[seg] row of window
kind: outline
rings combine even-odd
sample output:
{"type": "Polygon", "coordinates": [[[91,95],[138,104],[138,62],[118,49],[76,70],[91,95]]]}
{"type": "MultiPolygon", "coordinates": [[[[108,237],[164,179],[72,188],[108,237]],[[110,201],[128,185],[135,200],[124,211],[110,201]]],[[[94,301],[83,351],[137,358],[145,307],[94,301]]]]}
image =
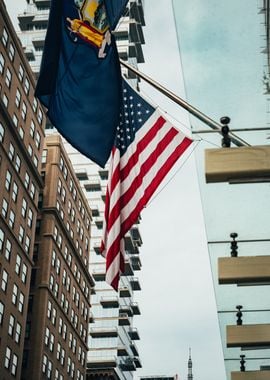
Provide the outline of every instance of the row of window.
{"type": "MultiPolygon", "coordinates": [[[[13,163],[16,171],[20,174],[21,168],[21,162],[22,162],[20,157],[18,153],[16,155],[15,148],[12,142],[10,142],[9,146],[8,155],[10,159],[13,163]]],[[[24,184],[27,190],[29,190],[29,194],[32,199],[36,198],[35,197],[36,192],[36,188],[33,182],[32,181],[30,186],[30,176],[28,172],[26,171],[24,180],[24,184]]],[[[5,130],[4,126],[3,126],[0,121],[0,142],[3,142],[5,134],[5,130]]],[[[35,165],[39,164],[37,160],[35,165]]]]}
{"type": "MultiPolygon", "coordinates": [[[[70,303],[68,299],[62,291],[60,299],[60,304],[65,314],[68,316],[70,309],[70,303]]],[[[56,298],[58,297],[59,284],[55,281],[53,276],[51,275],[50,277],[50,281],[49,286],[51,290],[56,298]]],[[[76,329],[78,328],[79,320],[79,316],[75,312],[73,308],[71,309],[70,320],[72,324],[73,324],[76,329]]],[[[80,323],[80,326],[79,333],[83,340],[86,342],[86,338],[87,332],[82,323],[80,323]]],[[[87,309],[87,314],[88,314],[88,310],[87,309]]]]}
{"type": "MultiPolygon", "coordinates": [[[[0,228],[0,255],[3,251],[5,257],[7,261],[11,261],[12,248],[12,244],[11,242],[7,237],[5,241],[5,235],[4,231],[0,228]]],[[[15,269],[15,273],[19,276],[24,284],[26,283],[28,270],[27,266],[23,261],[20,255],[18,254],[17,253],[16,260],[15,269]]]]}
{"type": "MultiPolygon", "coordinates": [[[[43,354],[42,367],[42,372],[46,377],[48,379],[53,379],[52,375],[53,367],[53,362],[48,359],[47,355],[43,354]]],[[[67,364],[67,374],[73,379],[75,379],[75,366],[74,362],[72,362],[70,357],[68,357],[67,364]]],[[[64,376],[60,373],[58,369],[55,369],[54,380],[64,380],[64,376]]],[[[83,380],[84,376],[83,375],[79,369],[77,369],[76,374],[76,380],[83,380]]],[[[60,351],[59,355],[59,359],[58,359],[62,365],[63,360],[61,354],[62,356],[62,351],[60,351]]]]}
{"type": "MultiPolygon", "coordinates": [[[[16,219],[15,214],[15,213],[11,208],[8,215],[9,204],[5,198],[4,199],[3,197],[1,215],[2,213],[3,218],[7,219],[9,227],[12,229],[14,229],[16,219]]],[[[21,224],[19,227],[18,239],[21,244],[22,244],[24,249],[27,254],[30,250],[31,240],[29,235],[25,233],[25,229],[21,224]]],[[[33,220],[30,218],[28,218],[28,223],[29,223],[33,220]]]]}
{"type": "MultiPolygon", "coordinates": [[[[84,220],[86,216],[87,216],[86,222],[87,230],[91,229],[90,228],[90,221],[89,217],[86,215],[86,211],[82,203],[81,199],[79,199],[78,204],[78,208],[82,218],[84,220]]],[[[68,176],[69,176],[67,167],[62,156],[61,155],[59,166],[64,178],[67,183],[68,181],[68,176]]],[[[76,202],[77,200],[77,191],[72,178],[70,178],[69,181],[69,190],[72,195],[74,201],[76,202]]]]}
{"type": "MultiPolygon", "coordinates": [[[[7,47],[8,49],[8,55],[12,63],[14,61],[15,55],[15,49],[14,45],[11,40],[9,43],[9,36],[6,28],[4,27],[2,32],[2,36],[1,38],[2,42],[6,49],[7,47]]],[[[30,89],[30,84],[29,80],[25,74],[25,71],[21,63],[19,66],[18,72],[18,76],[19,80],[23,85],[24,91],[27,95],[29,95],[30,89]]],[[[2,74],[4,73],[5,59],[2,53],[0,53],[0,73],[2,74]]],[[[9,87],[10,87],[11,79],[12,76],[9,68],[7,68],[8,70],[8,74],[6,74],[6,82],[8,86],[9,87]]],[[[43,119],[43,113],[39,107],[38,112],[38,121],[41,126],[43,119]]],[[[38,104],[38,103],[35,97],[32,103],[32,108],[35,113],[37,112],[38,104]]]]}
{"type": "MultiPolygon", "coordinates": [[[[17,307],[20,313],[22,314],[24,310],[24,307],[25,297],[22,291],[20,291],[18,286],[14,283],[13,285],[12,296],[12,304],[16,307],[17,307]]],[[[1,285],[1,290],[6,293],[7,293],[9,278],[8,273],[4,268],[2,272],[1,285]]]]}

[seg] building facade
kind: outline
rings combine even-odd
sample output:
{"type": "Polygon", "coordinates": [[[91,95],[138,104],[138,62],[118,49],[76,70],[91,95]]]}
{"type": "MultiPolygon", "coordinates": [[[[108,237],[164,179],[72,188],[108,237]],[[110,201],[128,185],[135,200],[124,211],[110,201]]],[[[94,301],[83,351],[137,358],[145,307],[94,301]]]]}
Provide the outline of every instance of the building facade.
{"type": "Polygon", "coordinates": [[[42,160],[42,175],[44,179],[44,188],[39,197],[39,211],[37,221],[32,273],[25,341],[22,379],[76,379],[81,380],[85,378],[88,343],[88,327],[90,315],[90,296],[95,283],[89,273],[89,254],[91,215],[91,211],[83,195],[78,182],[59,135],[46,136],[42,160]]]}
{"type": "MultiPolygon", "coordinates": [[[[140,309],[134,298],[134,292],[140,289],[140,283],[134,272],[141,269],[141,263],[139,253],[139,248],[142,243],[138,225],[134,226],[126,237],[126,270],[121,279],[119,294],[115,293],[105,282],[105,263],[99,252],[104,216],[104,204],[108,173],[108,166],[103,170],[81,155],[70,146],[65,144],[66,149],[80,183],[82,189],[92,210],[92,227],[90,251],[90,270],[96,282],[95,293],[91,302],[92,312],[89,336],[89,344],[90,348],[87,359],[88,365],[87,378],[92,379],[98,378],[131,379],[136,369],[141,367],[136,341],[139,337],[139,333],[133,325],[133,317],[140,314],[140,309]]],[[[48,20],[50,1],[38,0],[28,0],[26,6],[26,11],[18,16],[20,30],[18,34],[24,48],[25,53],[35,75],[38,75],[42,54],[48,20]]],[[[144,40],[142,27],[144,26],[143,0],[130,0],[114,33],[116,38],[120,58],[127,60],[134,65],[144,62],[142,47],[144,40]]],[[[123,69],[123,75],[127,77],[131,84],[138,88],[138,80],[129,70],[123,69]]],[[[55,132],[52,126],[48,120],[46,130],[47,135],[55,132]]]]}
{"type": "Polygon", "coordinates": [[[1,173],[0,188],[0,277],[1,281],[0,298],[0,379],[21,379],[21,371],[23,356],[23,348],[26,331],[27,309],[29,294],[31,272],[34,264],[33,257],[36,223],[38,212],[38,198],[43,185],[41,174],[41,159],[45,125],[45,118],[42,108],[34,96],[35,81],[31,70],[6,10],[4,3],[0,0],[0,169],[1,173]]]}

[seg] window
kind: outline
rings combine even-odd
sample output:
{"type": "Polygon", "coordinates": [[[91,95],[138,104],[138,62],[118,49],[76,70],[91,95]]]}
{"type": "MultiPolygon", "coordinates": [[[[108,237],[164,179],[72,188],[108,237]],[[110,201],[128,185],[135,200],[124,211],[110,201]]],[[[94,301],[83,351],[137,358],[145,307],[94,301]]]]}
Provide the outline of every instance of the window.
{"type": "Polygon", "coordinates": [[[6,261],[10,261],[10,258],[12,249],[12,245],[9,239],[6,239],[5,257],[8,260],[6,261]]]}
{"type": "Polygon", "coordinates": [[[26,217],[27,205],[27,200],[26,202],[25,198],[23,198],[22,203],[21,215],[23,216],[24,219],[26,217]]]}
{"type": "Polygon", "coordinates": [[[19,344],[20,342],[22,328],[20,323],[18,322],[17,321],[16,327],[14,341],[15,339],[15,342],[19,344]]]}
{"type": "Polygon", "coordinates": [[[34,199],[36,190],[35,186],[32,182],[31,184],[30,193],[31,198],[34,199]]]}
{"type": "Polygon", "coordinates": [[[28,213],[27,225],[31,228],[32,227],[33,217],[33,212],[31,208],[29,208],[28,213]]]}
{"type": "Polygon", "coordinates": [[[0,73],[3,74],[4,70],[5,63],[5,59],[3,55],[2,54],[1,52],[0,55],[0,73]]]}
{"type": "Polygon", "coordinates": [[[5,47],[6,45],[7,47],[8,39],[8,34],[6,29],[4,26],[2,36],[2,41],[5,47]]]}
{"type": "Polygon", "coordinates": [[[14,59],[15,54],[15,50],[14,46],[12,42],[10,42],[9,51],[8,53],[9,55],[10,60],[13,61],[14,59]]]}
{"type": "Polygon", "coordinates": [[[25,231],[23,227],[21,226],[23,225],[20,225],[19,232],[19,239],[20,243],[23,243],[25,231]]]}
{"type": "Polygon", "coordinates": [[[16,376],[17,370],[18,360],[18,356],[15,354],[13,354],[12,363],[11,370],[11,374],[15,376],[16,376]]]}
{"type": "Polygon", "coordinates": [[[21,64],[20,63],[19,70],[18,74],[20,82],[24,81],[23,80],[24,74],[24,70],[21,64]]]}
{"type": "Polygon", "coordinates": [[[27,234],[25,240],[25,249],[26,253],[29,253],[30,246],[31,242],[30,238],[27,234]]]}
{"type": "Polygon", "coordinates": [[[16,157],[15,166],[16,171],[19,173],[20,173],[21,165],[21,160],[19,155],[17,153],[16,157]]]}
{"type": "Polygon", "coordinates": [[[50,338],[49,349],[52,353],[54,349],[54,344],[55,338],[53,334],[51,332],[50,338]]]}
{"type": "Polygon", "coordinates": [[[6,94],[3,94],[3,99],[2,97],[4,105],[7,109],[9,101],[9,100],[6,94]]]}
{"type": "Polygon", "coordinates": [[[15,218],[15,214],[12,209],[11,211],[10,209],[9,220],[9,225],[12,229],[14,228],[15,218]]]}
{"type": "Polygon", "coordinates": [[[13,286],[12,297],[12,302],[15,306],[17,304],[18,294],[18,287],[15,283],[13,286]]]}
{"type": "Polygon", "coordinates": [[[21,266],[22,260],[19,254],[17,254],[16,259],[15,269],[15,273],[18,275],[20,275],[21,266]]]}
{"type": "Polygon", "coordinates": [[[33,154],[33,149],[31,145],[29,143],[28,149],[28,153],[31,158],[33,154]]]}
{"type": "Polygon", "coordinates": [[[46,355],[43,355],[42,366],[42,372],[45,373],[46,373],[47,367],[47,365],[48,359],[46,355]]]}
{"type": "Polygon", "coordinates": [[[10,316],[8,328],[8,334],[11,336],[13,336],[14,329],[15,323],[15,317],[11,314],[10,316]]]}
{"type": "Polygon", "coordinates": [[[37,130],[35,137],[35,143],[37,148],[39,149],[40,148],[41,138],[40,134],[37,130]]]}
{"type": "Polygon", "coordinates": [[[13,116],[12,121],[13,119],[13,123],[17,129],[18,125],[18,118],[14,112],[13,116]]]}
{"type": "Polygon", "coordinates": [[[4,271],[3,269],[2,278],[1,284],[1,288],[5,293],[7,288],[8,282],[8,274],[5,269],[4,271]]]}
{"type": "Polygon", "coordinates": [[[42,153],[42,161],[40,162],[45,163],[47,162],[47,156],[48,152],[47,149],[44,149],[42,153]]]}
{"type": "Polygon", "coordinates": [[[24,133],[25,135],[24,129],[20,126],[19,130],[19,134],[22,140],[24,139],[24,133]]]}
{"type": "Polygon", "coordinates": [[[30,127],[30,135],[33,139],[34,138],[35,130],[36,126],[35,128],[35,122],[34,124],[33,120],[31,120],[30,127]]]}
{"type": "Polygon", "coordinates": [[[4,200],[3,198],[2,207],[2,214],[4,218],[6,218],[8,209],[8,203],[5,198],[4,200]]]}
{"type": "Polygon", "coordinates": [[[5,361],[4,365],[6,369],[7,367],[7,370],[10,366],[11,354],[11,350],[8,346],[6,349],[5,357],[5,361]]]}
{"type": "Polygon", "coordinates": [[[23,293],[21,291],[19,298],[19,300],[18,309],[20,313],[23,313],[24,301],[25,298],[23,293]]]}
{"type": "Polygon", "coordinates": [[[38,168],[38,159],[36,155],[35,154],[33,158],[33,162],[36,168],[37,166],[38,168]]]}
{"type": "Polygon", "coordinates": [[[13,183],[12,196],[13,201],[15,202],[17,201],[18,191],[18,186],[16,182],[14,181],[13,183]]]}
{"type": "Polygon", "coordinates": [[[12,76],[11,72],[9,68],[7,68],[6,73],[5,82],[8,88],[10,88],[11,84],[12,76]]]}
{"type": "Polygon", "coordinates": [[[14,157],[15,151],[14,145],[10,142],[8,155],[9,155],[10,160],[12,161],[14,157]]]}
{"type": "Polygon", "coordinates": [[[43,119],[43,114],[40,108],[39,107],[38,114],[38,122],[41,126],[43,119]]]}
{"type": "Polygon", "coordinates": [[[0,325],[2,325],[4,314],[5,307],[3,303],[1,301],[0,304],[0,325]]]}
{"type": "Polygon", "coordinates": [[[10,189],[11,182],[12,176],[9,170],[8,169],[6,173],[5,186],[6,190],[9,191],[10,189]]]}
{"type": "Polygon", "coordinates": [[[45,339],[44,343],[47,347],[49,345],[50,331],[48,327],[46,327],[45,334],[45,339]]]}
{"type": "Polygon", "coordinates": [[[27,278],[27,274],[28,270],[27,265],[24,263],[23,262],[22,271],[21,279],[23,283],[26,283],[27,278]]]}
{"type": "Polygon", "coordinates": [[[0,142],[3,142],[5,131],[5,130],[2,124],[0,122],[0,142]]]}
{"type": "Polygon", "coordinates": [[[27,111],[27,107],[25,102],[23,100],[21,114],[23,120],[26,120],[27,111]]]}
{"type": "Polygon", "coordinates": [[[21,91],[20,93],[19,89],[16,90],[15,103],[17,108],[21,107],[20,106],[21,100],[21,91]]]}
{"type": "Polygon", "coordinates": [[[36,98],[34,98],[32,106],[33,111],[36,112],[37,111],[37,107],[38,103],[36,98]]]}
{"type": "Polygon", "coordinates": [[[28,78],[25,78],[24,86],[24,90],[27,95],[29,94],[30,86],[30,84],[28,78]]]}
{"type": "Polygon", "coordinates": [[[24,184],[27,189],[28,189],[30,181],[30,177],[27,171],[25,174],[25,179],[24,184]]]}

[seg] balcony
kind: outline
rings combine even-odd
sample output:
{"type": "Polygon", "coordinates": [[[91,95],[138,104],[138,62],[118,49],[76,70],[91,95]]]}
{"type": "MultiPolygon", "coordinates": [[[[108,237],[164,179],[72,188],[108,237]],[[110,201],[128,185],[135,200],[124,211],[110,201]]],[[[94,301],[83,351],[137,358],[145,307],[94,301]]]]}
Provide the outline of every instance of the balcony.
{"type": "Polygon", "coordinates": [[[117,355],[120,356],[128,356],[128,352],[125,346],[120,346],[122,347],[118,347],[117,350],[117,355]]]}
{"type": "Polygon", "coordinates": [[[236,372],[232,372],[231,375],[231,380],[269,380],[270,378],[270,371],[266,370],[267,371],[254,371],[236,372]]]}
{"type": "Polygon", "coordinates": [[[124,313],[128,315],[130,317],[134,316],[133,315],[133,311],[132,313],[131,307],[123,305],[124,306],[120,306],[119,311],[119,313],[124,313]]]}
{"type": "Polygon", "coordinates": [[[141,313],[140,314],[140,309],[138,303],[136,302],[132,302],[131,305],[131,309],[133,313],[133,315],[140,315],[141,313]]]}
{"type": "Polygon", "coordinates": [[[142,368],[142,365],[139,357],[134,357],[133,361],[134,359],[134,363],[136,367],[137,368],[142,368]]]}
{"type": "Polygon", "coordinates": [[[44,6],[49,7],[51,3],[51,0],[34,0],[34,3],[38,4],[36,5],[40,5],[44,6]]]}
{"type": "Polygon", "coordinates": [[[88,357],[87,367],[88,369],[111,368],[115,368],[117,365],[117,361],[116,357],[112,356],[112,357],[103,356],[105,357],[88,357]]]}
{"type": "Polygon", "coordinates": [[[128,231],[124,238],[125,242],[125,248],[129,253],[134,254],[138,253],[138,250],[137,245],[133,239],[133,237],[131,233],[131,231],[128,231]]]}
{"type": "Polygon", "coordinates": [[[100,242],[95,242],[93,247],[96,254],[101,254],[100,250],[101,244],[100,242]]]}
{"type": "Polygon", "coordinates": [[[105,278],[106,274],[103,269],[95,269],[92,271],[92,275],[95,281],[105,281],[105,278]]]}
{"type": "Polygon", "coordinates": [[[99,170],[99,175],[102,181],[103,180],[108,180],[108,170],[104,170],[106,169],[102,170],[99,170]]]}
{"type": "Polygon", "coordinates": [[[94,327],[90,328],[90,336],[93,338],[104,338],[117,337],[118,335],[118,331],[116,327],[106,327],[108,328],[102,327],[94,327]]]}
{"type": "Polygon", "coordinates": [[[219,284],[227,284],[250,285],[254,284],[261,285],[270,284],[270,256],[253,256],[249,257],[236,257],[218,258],[218,272],[219,284]]]}
{"type": "Polygon", "coordinates": [[[121,360],[119,365],[123,372],[124,371],[135,371],[136,369],[136,368],[135,364],[131,358],[128,358],[124,360],[121,360]]]}
{"type": "Polygon", "coordinates": [[[138,255],[134,255],[130,257],[133,270],[136,271],[141,270],[141,261],[138,255]]]}
{"type": "Polygon", "coordinates": [[[87,170],[85,169],[80,169],[75,171],[76,177],[77,177],[79,181],[87,181],[88,179],[87,170]]]}
{"type": "Polygon", "coordinates": [[[96,218],[95,222],[96,226],[98,229],[102,229],[103,227],[103,218],[98,217],[100,218],[96,218]]]}
{"type": "Polygon", "coordinates": [[[139,355],[137,347],[135,343],[133,341],[130,345],[130,349],[131,347],[132,353],[135,355],[133,356],[138,356],[139,355]]]}
{"type": "Polygon", "coordinates": [[[99,177],[96,176],[96,177],[89,179],[84,183],[85,190],[88,192],[92,192],[101,191],[101,185],[99,177]]]}
{"type": "Polygon", "coordinates": [[[126,255],[125,261],[125,265],[124,274],[122,275],[127,276],[129,276],[134,274],[133,269],[131,258],[130,258],[127,256],[126,255]]]}
{"type": "Polygon", "coordinates": [[[120,326],[130,326],[131,323],[128,314],[124,313],[119,313],[118,324],[120,326]]]}
{"type": "Polygon", "coordinates": [[[227,343],[227,347],[255,348],[270,348],[270,324],[255,324],[253,325],[232,325],[226,326],[227,343]]]}
{"type": "Polygon", "coordinates": [[[137,226],[135,226],[131,228],[130,232],[132,237],[134,241],[135,242],[136,242],[139,247],[142,245],[142,241],[139,229],[137,226]]]}
{"type": "Polygon", "coordinates": [[[113,296],[111,297],[101,297],[100,303],[103,307],[104,308],[118,308],[119,306],[119,301],[117,296],[113,296]]]}
{"type": "Polygon", "coordinates": [[[135,328],[130,328],[128,332],[129,335],[132,340],[140,340],[140,337],[137,329],[135,328]]]}
{"type": "Polygon", "coordinates": [[[127,287],[123,287],[119,289],[119,295],[122,299],[123,298],[131,297],[131,292],[129,288],[127,287]]]}
{"type": "Polygon", "coordinates": [[[24,50],[25,55],[29,61],[31,61],[35,60],[35,56],[34,51],[32,48],[26,47],[24,50]]]}
{"type": "Polygon", "coordinates": [[[133,291],[137,291],[141,290],[141,285],[140,287],[139,279],[136,277],[132,277],[130,280],[131,287],[133,291]]]}

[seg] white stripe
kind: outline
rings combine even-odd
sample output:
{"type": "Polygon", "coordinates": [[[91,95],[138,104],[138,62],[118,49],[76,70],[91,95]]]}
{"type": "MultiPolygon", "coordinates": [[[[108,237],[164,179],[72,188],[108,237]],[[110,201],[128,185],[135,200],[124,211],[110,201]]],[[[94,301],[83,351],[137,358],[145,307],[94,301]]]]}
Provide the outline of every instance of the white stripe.
{"type": "MultiPolygon", "coordinates": [[[[141,186],[139,186],[127,205],[121,210],[121,224],[128,218],[130,214],[136,207],[138,203],[141,199],[143,195],[145,190],[151,183],[154,180],[155,176],[177,147],[183,140],[183,136],[179,136],[178,133],[171,142],[159,157],[155,164],[151,168],[147,174],[143,178],[141,186]]],[[[117,236],[115,230],[119,231],[119,223],[120,221],[119,218],[115,221],[109,232],[108,243],[109,248],[109,243],[112,244],[114,240],[110,238],[111,232],[115,238],[117,236]]]]}
{"type": "Polygon", "coordinates": [[[145,190],[151,183],[160,169],[173,153],[178,146],[183,140],[182,136],[176,135],[169,145],[166,148],[159,157],[155,164],[151,168],[148,173],[143,177],[142,185],[138,188],[128,204],[122,209],[122,222],[127,219],[131,212],[135,209],[143,194],[145,190]]]}

